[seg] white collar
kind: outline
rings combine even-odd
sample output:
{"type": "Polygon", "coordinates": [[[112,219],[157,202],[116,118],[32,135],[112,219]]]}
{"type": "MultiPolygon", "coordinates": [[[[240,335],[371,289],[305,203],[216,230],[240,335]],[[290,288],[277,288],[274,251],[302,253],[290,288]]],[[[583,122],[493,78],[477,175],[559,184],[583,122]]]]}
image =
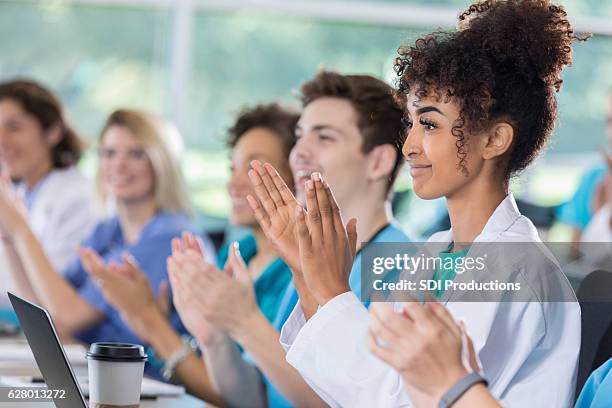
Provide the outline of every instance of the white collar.
{"type": "MultiPolygon", "coordinates": [[[[521,218],[525,219],[519,211],[516,202],[512,193],[509,193],[497,207],[488,220],[480,234],[475,238],[474,242],[488,242],[500,240],[502,236],[514,227],[521,218]]],[[[515,231],[517,236],[521,236],[530,240],[539,240],[537,231],[529,221],[527,224],[521,223],[520,227],[515,231]]],[[[449,230],[434,235],[430,240],[434,242],[442,242],[449,243],[453,241],[452,226],[449,230]]]]}

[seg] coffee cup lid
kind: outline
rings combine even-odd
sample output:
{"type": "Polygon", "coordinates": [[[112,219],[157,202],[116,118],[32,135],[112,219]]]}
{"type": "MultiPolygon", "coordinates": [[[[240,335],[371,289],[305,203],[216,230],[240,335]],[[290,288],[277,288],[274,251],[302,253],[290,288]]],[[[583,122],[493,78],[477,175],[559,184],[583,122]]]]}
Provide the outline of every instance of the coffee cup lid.
{"type": "Polygon", "coordinates": [[[87,359],[118,362],[134,362],[147,361],[147,356],[142,345],[123,343],[99,342],[91,344],[90,348],[86,355],[87,359]]]}

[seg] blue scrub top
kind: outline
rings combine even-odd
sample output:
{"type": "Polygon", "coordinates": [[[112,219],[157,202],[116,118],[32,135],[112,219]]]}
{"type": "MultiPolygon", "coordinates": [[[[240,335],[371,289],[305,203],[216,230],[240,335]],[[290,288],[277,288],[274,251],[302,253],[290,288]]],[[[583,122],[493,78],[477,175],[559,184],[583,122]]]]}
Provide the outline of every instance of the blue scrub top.
{"type": "Polygon", "coordinates": [[[557,214],[559,221],[563,223],[580,229],[581,230],[585,229],[592,217],[593,213],[592,203],[595,192],[598,185],[603,179],[608,170],[606,163],[599,163],[584,174],[580,181],[577,189],[573,196],[570,200],[559,207],[557,214]]]}
{"type": "MultiPolygon", "coordinates": [[[[254,282],[255,295],[259,308],[269,321],[272,322],[276,315],[284,293],[292,277],[290,268],[284,262],[281,258],[277,258],[266,266],[254,282]]],[[[256,239],[250,234],[238,241],[239,245],[240,253],[247,265],[257,253],[256,239]]],[[[218,257],[218,267],[222,270],[228,257],[229,245],[225,245],[219,252],[218,257]]]]}
{"type": "MultiPolygon", "coordinates": [[[[171,239],[179,236],[185,231],[196,232],[188,217],[179,213],[160,212],[153,217],[143,228],[138,242],[131,245],[125,243],[122,231],[117,217],[110,218],[97,224],[88,238],[83,242],[81,246],[93,248],[103,259],[106,264],[112,260],[121,261],[123,252],[128,252],[136,259],[142,270],[147,276],[153,290],[157,295],[160,282],[168,279],[166,267],[166,258],[171,255],[171,239]]],[[[87,343],[104,341],[115,342],[143,343],[129,327],[124,323],[119,314],[106,300],[93,281],[83,268],[81,261],[78,257],[64,270],[64,275],[69,282],[85,300],[104,314],[105,318],[95,325],[77,334],[78,339],[87,343]]],[[[177,312],[172,307],[170,315],[170,320],[174,328],[181,334],[185,334],[186,330],[182,324],[177,312]]],[[[208,237],[202,237],[207,250],[210,254],[214,254],[214,249],[208,237]]]]}
{"type": "MultiPolygon", "coordinates": [[[[283,296],[278,312],[274,320],[273,324],[279,332],[293,310],[299,298],[297,291],[291,280],[283,296]]],[[[389,224],[376,234],[369,242],[411,242],[411,239],[396,224],[389,224]]],[[[268,400],[268,406],[272,408],[279,408],[292,407],[292,405],[273,385],[264,374],[263,376],[268,400]]],[[[361,253],[359,250],[354,260],[349,278],[349,284],[353,292],[360,298],[362,289],[361,278],[361,253]]],[[[365,307],[369,307],[369,302],[364,302],[365,307]]]]}
{"type": "Polygon", "coordinates": [[[607,408],[612,407],[612,359],[609,360],[592,373],[587,380],[576,403],[575,408],[607,408]]]}

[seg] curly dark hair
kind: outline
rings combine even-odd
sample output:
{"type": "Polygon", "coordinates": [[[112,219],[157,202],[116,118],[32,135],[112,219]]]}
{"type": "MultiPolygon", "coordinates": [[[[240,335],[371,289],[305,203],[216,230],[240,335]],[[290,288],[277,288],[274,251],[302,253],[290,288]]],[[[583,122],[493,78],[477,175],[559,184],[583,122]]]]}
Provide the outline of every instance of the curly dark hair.
{"type": "Polygon", "coordinates": [[[66,119],[59,99],[48,89],[39,83],[28,79],[19,79],[0,83],[0,100],[8,99],[15,102],[38,122],[42,130],[46,132],[55,126],[59,127],[62,134],[59,142],[51,148],[51,157],[54,168],[64,168],[77,164],[81,156],[84,145],[78,135],[68,123],[66,119]]]}
{"type": "Polygon", "coordinates": [[[414,44],[400,46],[394,66],[398,79],[396,97],[405,106],[407,96],[412,90],[417,98],[432,97],[447,102],[452,100],[459,105],[460,114],[452,129],[452,133],[456,138],[458,161],[457,168],[467,175],[465,163],[468,134],[475,134],[484,130],[499,120],[505,120],[513,126],[515,138],[503,162],[505,180],[526,168],[548,142],[557,117],[557,104],[555,94],[560,89],[562,82],[560,75],[563,68],[572,62],[572,41],[589,38],[575,34],[563,7],[555,5],[547,0],[489,0],[473,4],[459,16],[458,30],[452,32],[438,31],[417,40],[414,44]]]}
{"type": "Polygon", "coordinates": [[[386,193],[389,193],[404,161],[401,152],[401,142],[403,127],[401,122],[403,110],[394,97],[394,91],[392,87],[380,79],[367,75],[345,75],[330,71],[322,70],[313,79],[302,84],[300,91],[302,103],[304,107],[317,99],[325,97],[332,97],[348,100],[357,113],[357,126],[363,138],[363,143],[361,149],[362,153],[369,153],[378,145],[390,144],[396,148],[396,157],[393,168],[389,176],[386,193]]]}
{"type": "Polygon", "coordinates": [[[295,127],[299,118],[299,114],[295,112],[280,106],[277,102],[269,104],[261,104],[250,107],[243,108],[239,113],[234,123],[228,130],[228,138],[227,143],[230,148],[234,147],[242,136],[248,131],[254,128],[265,128],[270,130],[276,134],[281,140],[283,145],[283,153],[287,159],[291,151],[296,142],[295,131],[295,127]]]}

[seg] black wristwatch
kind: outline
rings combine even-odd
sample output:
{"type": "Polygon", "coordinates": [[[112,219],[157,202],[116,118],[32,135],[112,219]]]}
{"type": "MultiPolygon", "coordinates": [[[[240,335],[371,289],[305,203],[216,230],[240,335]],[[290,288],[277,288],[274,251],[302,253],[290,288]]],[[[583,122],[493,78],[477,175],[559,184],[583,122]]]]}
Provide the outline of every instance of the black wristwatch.
{"type": "Polygon", "coordinates": [[[448,408],[452,406],[466,391],[474,385],[480,383],[484,383],[486,387],[489,383],[475,371],[466,375],[453,385],[450,390],[445,393],[440,400],[437,408],[448,408]]]}

